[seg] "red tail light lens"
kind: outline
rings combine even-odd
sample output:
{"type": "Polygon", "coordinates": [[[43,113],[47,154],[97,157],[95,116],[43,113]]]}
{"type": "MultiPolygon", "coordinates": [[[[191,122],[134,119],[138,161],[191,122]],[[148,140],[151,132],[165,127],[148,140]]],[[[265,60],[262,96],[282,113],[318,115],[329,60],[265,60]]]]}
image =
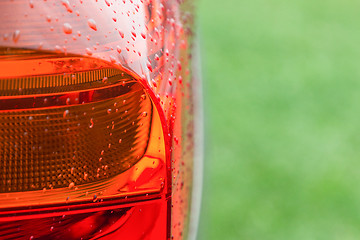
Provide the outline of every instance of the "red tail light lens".
{"type": "Polygon", "coordinates": [[[165,146],[161,121],[156,107],[150,96],[139,80],[130,73],[105,61],[79,56],[10,48],[0,48],[0,142],[1,155],[0,168],[0,236],[5,238],[74,239],[129,237],[133,238],[135,233],[128,230],[134,229],[139,238],[144,235],[162,238],[166,237],[166,227],[167,211],[167,201],[164,188],[166,181],[165,146]],[[125,232],[123,225],[127,226],[125,232]]]}

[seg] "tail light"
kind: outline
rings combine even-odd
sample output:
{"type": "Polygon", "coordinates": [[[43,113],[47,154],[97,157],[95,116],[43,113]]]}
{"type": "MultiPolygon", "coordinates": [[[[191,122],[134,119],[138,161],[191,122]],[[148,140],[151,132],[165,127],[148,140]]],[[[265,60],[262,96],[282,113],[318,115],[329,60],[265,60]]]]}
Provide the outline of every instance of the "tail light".
{"type": "Polygon", "coordinates": [[[152,0],[58,1],[19,1],[0,2],[0,123],[0,239],[186,239],[190,207],[193,157],[193,118],[191,74],[191,10],[187,16],[181,9],[189,9],[189,2],[152,0]]]}
{"type": "MultiPolygon", "coordinates": [[[[125,70],[103,61],[86,57],[28,50],[1,48],[0,72],[0,143],[1,155],[0,196],[1,220],[0,235],[13,238],[26,237],[69,239],[88,238],[106,236],[113,238],[112,232],[127,219],[139,215],[131,227],[144,228],[139,234],[149,234],[147,228],[158,221],[166,225],[166,201],[163,192],[166,177],[164,136],[158,112],[150,96],[140,82],[125,70]],[[143,213],[136,213],[133,206],[153,199],[152,207],[142,207],[143,213]],[[36,206],[29,209],[22,209],[28,206],[36,206]],[[145,220],[143,214],[148,215],[145,220]]],[[[165,228],[155,236],[165,236],[165,228]]],[[[124,233],[118,235],[122,237],[128,236],[124,233]]]]}

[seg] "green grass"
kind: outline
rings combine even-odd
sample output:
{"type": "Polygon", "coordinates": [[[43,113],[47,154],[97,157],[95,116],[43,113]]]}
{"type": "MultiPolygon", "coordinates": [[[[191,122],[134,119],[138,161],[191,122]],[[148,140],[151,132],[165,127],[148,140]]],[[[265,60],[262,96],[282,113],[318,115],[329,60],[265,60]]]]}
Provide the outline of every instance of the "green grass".
{"type": "Polygon", "coordinates": [[[198,20],[201,34],[207,132],[207,145],[206,149],[204,198],[199,240],[237,239],[253,240],[311,240],[360,239],[360,2],[356,0],[290,0],[223,0],[200,0],[198,6],[198,20]]]}

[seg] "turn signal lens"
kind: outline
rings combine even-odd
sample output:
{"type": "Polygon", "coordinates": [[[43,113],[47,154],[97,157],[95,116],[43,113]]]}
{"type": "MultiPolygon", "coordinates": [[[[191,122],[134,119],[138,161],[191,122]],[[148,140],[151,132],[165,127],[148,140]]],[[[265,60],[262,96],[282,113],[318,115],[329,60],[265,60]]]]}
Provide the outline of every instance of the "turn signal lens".
{"type": "MultiPolygon", "coordinates": [[[[143,212],[154,222],[166,220],[166,199],[163,191],[166,179],[165,148],[161,121],[154,102],[141,83],[127,71],[104,61],[87,57],[19,49],[0,48],[0,170],[0,236],[13,237],[28,237],[73,239],[97,237],[116,232],[121,235],[110,236],[127,236],[125,231],[121,232],[121,226],[132,221],[127,219],[137,216],[145,220],[141,213],[131,213],[142,209],[137,202],[154,200],[149,204],[158,209],[155,214],[143,212]],[[31,224],[32,219],[39,219],[38,224],[31,224]]],[[[151,213],[155,209],[146,205],[142,207],[151,213]]],[[[165,230],[155,233],[165,235],[165,230]]],[[[157,228],[148,228],[152,231],[157,228]]]]}

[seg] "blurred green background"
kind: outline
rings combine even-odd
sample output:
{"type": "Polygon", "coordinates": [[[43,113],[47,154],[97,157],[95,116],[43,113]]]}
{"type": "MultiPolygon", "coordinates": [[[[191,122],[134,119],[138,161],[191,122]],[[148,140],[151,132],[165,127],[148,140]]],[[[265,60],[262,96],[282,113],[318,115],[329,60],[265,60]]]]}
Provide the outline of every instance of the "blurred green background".
{"type": "Polygon", "coordinates": [[[253,240],[284,239],[306,240],[311,239],[338,240],[360,239],[360,18],[360,1],[356,0],[199,0],[197,9],[201,43],[205,95],[206,135],[205,182],[199,240],[239,239],[253,240]]]}

